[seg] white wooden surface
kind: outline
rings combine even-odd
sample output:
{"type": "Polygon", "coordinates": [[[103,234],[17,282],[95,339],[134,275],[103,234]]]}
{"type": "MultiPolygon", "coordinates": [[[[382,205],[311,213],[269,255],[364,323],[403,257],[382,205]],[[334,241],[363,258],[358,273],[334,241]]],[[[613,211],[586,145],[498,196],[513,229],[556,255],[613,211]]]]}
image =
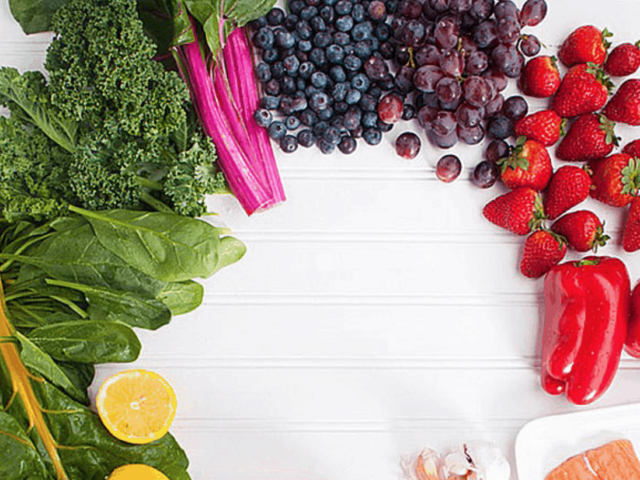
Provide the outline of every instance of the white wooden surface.
{"type": "MultiPolygon", "coordinates": [[[[401,124],[376,148],[360,146],[356,155],[324,157],[315,150],[278,157],[289,202],[274,210],[247,219],[232,199],[212,199],[212,207],[221,213],[221,219],[249,246],[245,259],[206,281],[206,302],[196,313],[179,318],[157,333],[140,332],[145,349],[136,366],[157,370],[176,387],[180,408],[173,431],[190,455],[194,480],[383,480],[399,478],[399,458],[426,445],[446,449],[474,438],[497,442],[513,462],[513,443],[518,430],[533,417],[576,410],[563,399],[546,396],[539,386],[539,320],[543,282],[525,279],[516,271],[523,239],[501,231],[482,219],[481,206],[502,191],[499,187],[483,192],[468,182],[469,171],[481,158],[481,148],[455,148],[467,168],[457,181],[449,186],[436,181],[433,167],[442,152],[425,145],[419,159],[406,162],[395,156],[390,141],[407,126],[401,124]]],[[[637,41],[640,35],[636,20],[640,14],[640,2],[633,0],[549,0],[549,17],[534,31],[555,55],[558,43],[575,27],[589,22],[616,32],[615,42],[637,41]]],[[[26,69],[41,69],[49,35],[26,37],[11,18],[6,0],[0,6],[0,64],[26,69]]],[[[640,363],[625,357],[613,386],[596,407],[640,401],[640,363]]],[[[608,230],[618,239],[623,214],[590,201],[586,206],[606,216],[608,230]]],[[[625,256],[634,284],[640,275],[639,256],[625,256]]],[[[100,367],[96,385],[122,366],[100,367]]],[[[640,130],[619,129],[625,142],[640,136],[640,130]]],[[[621,256],[619,245],[608,245],[601,253],[621,256]]]]}

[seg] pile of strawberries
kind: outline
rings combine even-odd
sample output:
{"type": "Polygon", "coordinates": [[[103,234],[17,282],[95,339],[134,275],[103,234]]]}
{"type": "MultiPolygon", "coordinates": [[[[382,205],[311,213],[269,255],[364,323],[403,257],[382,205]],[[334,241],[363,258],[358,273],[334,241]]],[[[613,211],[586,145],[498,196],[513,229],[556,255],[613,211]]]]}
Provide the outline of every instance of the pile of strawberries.
{"type": "Polygon", "coordinates": [[[525,243],[520,268],[524,275],[531,278],[541,277],[564,258],[568,247],[580,252],[595,251],[610,239],[603,231],[603,223],[592,211],[580,210],[565,214],[570,209],[586,200],[588,196],[612,206],[623,207],[630,205],[622,240],[624,250],[630,252],[640,249],[640,140],[635,140],[624,147],[621,153],[612,154],[619,141],[614,132],[615,122],[640,126],[640,79],[625,80],[612,96],[614,85],[608,76],[623,77],[635,73],[640,66],[640,44],[621,44],[608,53],[610,32],[591,26],[583,26],[571,33],[559,49],[559,60],[569,69],[562,79],[554,56],[537,56],[527,63],[519,80],[519,88],[527,95],[551,100],[548,108],[520,119],[514,126],[518,141],[507,157],[499,161],[502,182],[512,191],[495,199],[484,207],[483,214],[491,222],[519,235],[529,235],[525,243]],[[568,164],[554,171],[547,148],[558,143],[556,157],[567,162],[584,162],[581,166],[568,164]],[[554,221],[550,228],[545,225],[547,220],[554,221]]]}

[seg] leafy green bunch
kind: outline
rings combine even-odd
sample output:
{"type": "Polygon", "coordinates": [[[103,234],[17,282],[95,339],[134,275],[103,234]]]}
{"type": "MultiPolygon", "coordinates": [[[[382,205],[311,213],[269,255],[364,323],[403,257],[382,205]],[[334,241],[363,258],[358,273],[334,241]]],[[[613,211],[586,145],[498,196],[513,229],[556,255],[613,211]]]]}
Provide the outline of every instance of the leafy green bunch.
{"type": "Polygon", "coordinates": [[[10,109],[11,117],[0,119],[0,210],[5,218],[12,221],[28,218],[43,221],[64,214],[69,204],[92,210],[124,208],[172,211],[189,217],[206,214],[205,195],[225,191],[224,178],[216,166],[215,146],[202,132],[193,113],[187,88],[176,73],[166,71],[161,64],[153,60],[156,46],[145,34],[133,0],[71,0],[53,16],[53,26],[56,36],[49,48],[46,61],[49,82],[38,72],[19,73],[13,68],[0,68],[0,103],[10,109]]]}

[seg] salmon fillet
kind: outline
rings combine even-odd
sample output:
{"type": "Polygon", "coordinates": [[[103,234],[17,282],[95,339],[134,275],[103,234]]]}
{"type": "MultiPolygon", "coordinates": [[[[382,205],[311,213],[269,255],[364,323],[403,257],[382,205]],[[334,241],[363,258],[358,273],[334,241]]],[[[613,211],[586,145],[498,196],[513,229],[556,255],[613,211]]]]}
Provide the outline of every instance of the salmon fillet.
{"type": "Polygon", "coordinates": [[[632,444],[627,440],[618,440],[595,449],[589,450],[584,453],[570,458],[546,476],[546,480],[640,480],[640,463],[634,451],[632,444]]]}
{"type": "Polygon", "coordinates": [[[599,480],[597,476],[588,467],[584,459],[584,455],[581,454],[570,458],[555,469],[547,476],[545,480],[599,480]]]}
{"type": "Polygon", "coordinates": [[[600,480],[640,480],[640,463],[634,451],[632,444],[627,440],[618,440],[605,445],[599,448],[587,451],[586,456],[589,463],[598,476],[600,480]]]}

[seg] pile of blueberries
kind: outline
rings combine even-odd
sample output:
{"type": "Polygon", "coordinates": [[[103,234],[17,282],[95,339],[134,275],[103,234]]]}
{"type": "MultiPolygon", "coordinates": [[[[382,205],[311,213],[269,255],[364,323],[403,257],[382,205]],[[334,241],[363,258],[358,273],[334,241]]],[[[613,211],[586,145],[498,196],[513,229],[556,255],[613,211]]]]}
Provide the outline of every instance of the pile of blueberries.
{"type": "MultiPolygon", "coordinates": [[[[524,57],[536,55],[540,50],[540,43],[534,35],[522,35],[521,27],[538,25],[546,13],[546,0],[527,0],[520,11],[512,0],[387,0],[288,0],[288,14],[276,7],[252,24],[252,41],[262,57],[255,70],[264,94],[255,116],[257,123],[268,129],[270,137],[279,143],[284,152],[294,152],[299,146],[310,147],[315,144],[325,154],[332,153],[336,147],[345,154],[354,152],[359,137],[372,146],[380,143],[383,133],[390,131],[398,121],[417,119],[433,144],[446,149],[460,141],[473,145],[481,142],[487,136],[501,140],[514,133],[511,121],[503,112],[504,100],[500,92],[506,87],[509,78],[517,78],[525,62],[524,57]]],[[[409,141],[419,144],[419,138],[413,134],[409,141]]],[[[416,151],[415,145],[409,144],[405,151],[416,151]]]]}

